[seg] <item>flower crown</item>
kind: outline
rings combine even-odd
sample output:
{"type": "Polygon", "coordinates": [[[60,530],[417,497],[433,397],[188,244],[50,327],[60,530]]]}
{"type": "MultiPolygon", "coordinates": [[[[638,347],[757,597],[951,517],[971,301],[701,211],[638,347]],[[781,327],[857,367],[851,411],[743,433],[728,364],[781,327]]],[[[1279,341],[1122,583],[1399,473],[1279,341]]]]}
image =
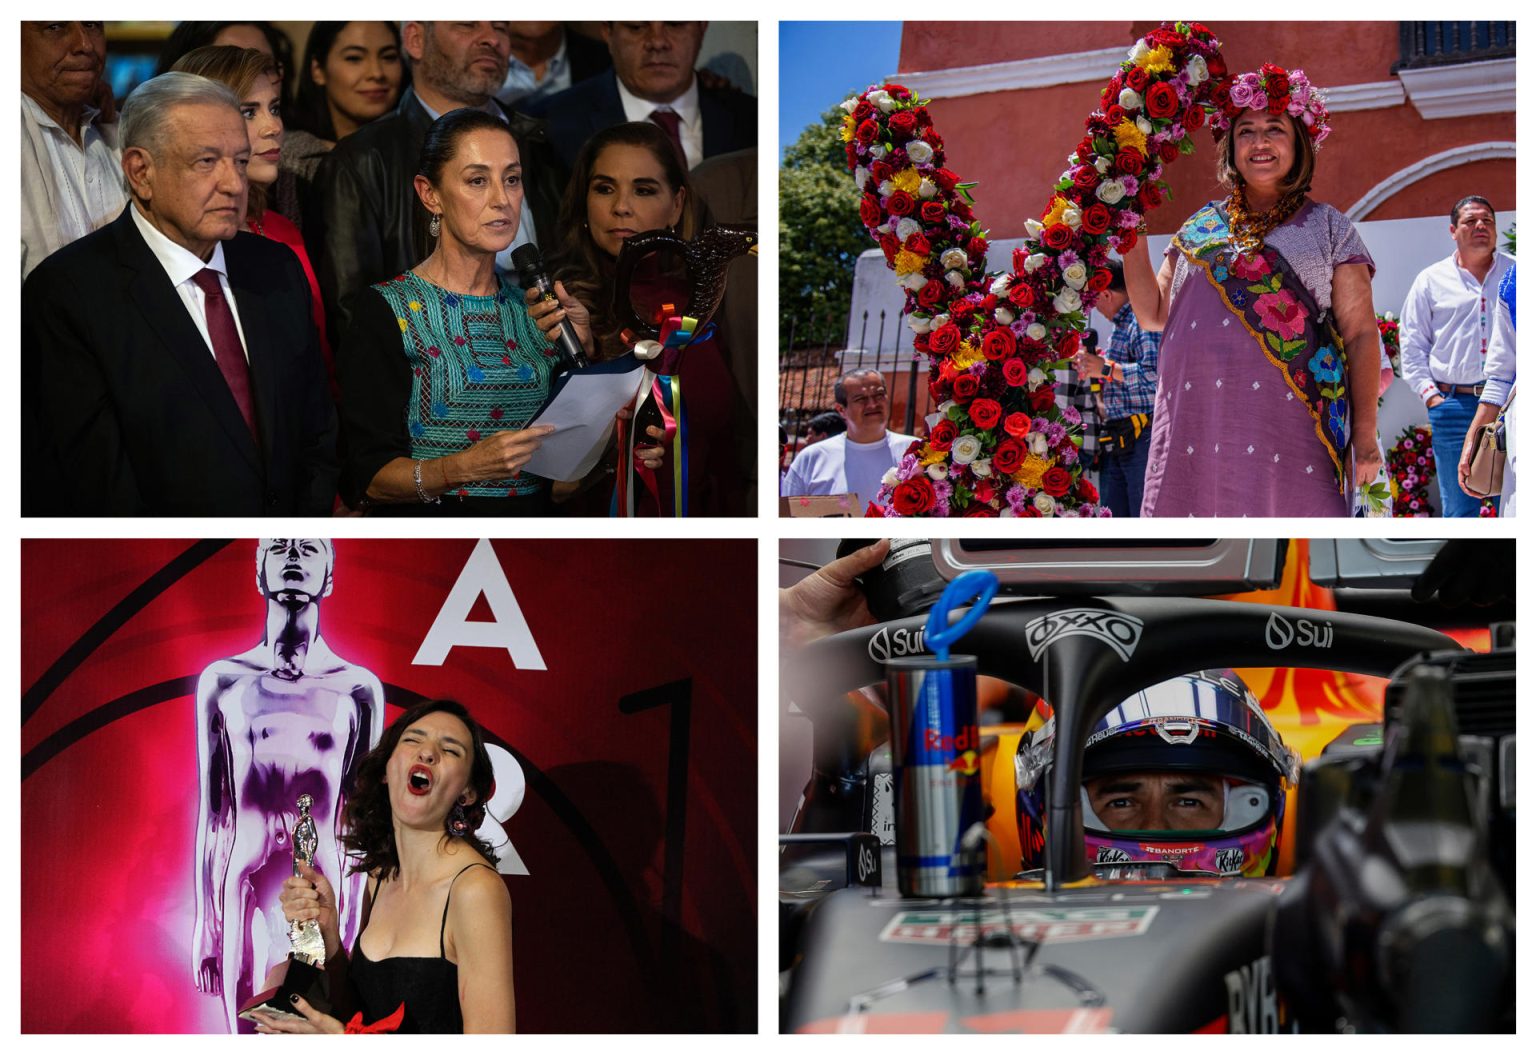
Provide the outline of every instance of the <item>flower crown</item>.
{"type": "Polygon", "coordinates": [[[1329,116],[1321,91],[1311,84],[1301,68],[1289,71],[1267,62],[1258,71],[1241,74],[1231,79],[1217,91],[1218,107],[1212,116],[1213,133],[1220,135],[1245,111],[1254,110],[1275,114],[1288,113],[1304,127],[1316,149],[1330,133],[1329,116]]]}

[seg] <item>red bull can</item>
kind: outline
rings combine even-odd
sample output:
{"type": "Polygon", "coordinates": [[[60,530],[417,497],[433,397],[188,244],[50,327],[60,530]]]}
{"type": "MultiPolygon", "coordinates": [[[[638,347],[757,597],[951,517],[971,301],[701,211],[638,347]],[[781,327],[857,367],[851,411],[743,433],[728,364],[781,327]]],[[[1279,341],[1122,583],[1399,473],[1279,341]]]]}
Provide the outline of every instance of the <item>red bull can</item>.
{"type": "Polygon", "coordinates": [[[983,892],[986,858],[984,840],[967,851],[961,842],[973,825],[983,820],[980,741],[977,727],[976,658],[961,656],[945,660],[922,656],[886,661],[890,713],[898,884],[901,895],[916,897],[976,896],[983,892]]]}

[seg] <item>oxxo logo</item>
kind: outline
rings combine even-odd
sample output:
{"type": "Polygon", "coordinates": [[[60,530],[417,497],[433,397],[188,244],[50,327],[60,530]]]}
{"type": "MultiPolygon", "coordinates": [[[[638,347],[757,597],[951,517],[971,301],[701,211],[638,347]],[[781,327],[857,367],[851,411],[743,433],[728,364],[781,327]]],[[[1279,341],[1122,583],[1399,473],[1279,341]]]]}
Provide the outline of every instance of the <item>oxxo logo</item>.
{"type": "Polygon", "coordinates": [[[1265,628],[1265,643],[1273,650],[1282,650],[1294,643],[1301,646],[1330,648],[1333,642],[1334,631],[1331,623],[1324,622],[1320,623],[1305,619],[1288,620],[1277,613],[1270,613],[1265,628]]]}
{"type": "Polygon", "coordinates": [[[868,653],[873,661],[881,663],[893,658],[915,655],[924,651],[924,628],[918,627],[909,629],[903,628],[892,628],[883,626],[870,640],[868,647],[868,653]]]}
{"type": "Polygon", "coordinates": [[[1138,645],[1144,625],[1140,619],[1116,612],[1093,609],[1066,609],[1038,618],[1025,625],[1025,639],[1032,658],[1038,660],[1050,644],[1059,639],[1071,636],[1086,636],[1094,638],[1111,647],[1123,661],[1128,661],[1138,645]]]}

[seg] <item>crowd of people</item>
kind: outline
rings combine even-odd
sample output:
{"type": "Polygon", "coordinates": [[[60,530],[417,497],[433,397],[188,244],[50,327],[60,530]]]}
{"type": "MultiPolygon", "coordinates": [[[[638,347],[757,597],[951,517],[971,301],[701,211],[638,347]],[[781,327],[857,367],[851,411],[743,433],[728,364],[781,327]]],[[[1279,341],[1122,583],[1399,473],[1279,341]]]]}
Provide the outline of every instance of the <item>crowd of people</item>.
{"type": "MultiPolygon", "coordinates": [[[[1082,347],[1058,376],[1058,404],[1075,408],[1084,423],[1080,462],[1096,476],[1102,503],[1115,516],[1349,516],[1372,508],[1368,489],[1384,470],[1376,410],[1394,373],[1382,347],[1372,294],[1375,265],[1361,236],[1343,212],[1309,195],[1329,117],[1317,89],[1299,75],[1290,78],[1289,96],[1239,105],[1235,93],[1217,149],[1216,175],[1228,195],[1199,207],[1181,226],[1155,270],[1144,238],[1120,261],[1109,261],[1110,284],[1095,304],[1114,332],[1104,356],[1082,347]]],[[[1467,488],[1476,435],[1514,397],[1513,279],[1505,302],[1498,294],[1514,261],[1498,250],[1496,216],[1487,198],[1467,194],[1449,209],[1453,253],[1418,275],[1403,307],[1400,331],[1403,378],[1425,405],[1431,427],[1442,516],[1478,516],[1485,499],[1467,488]]],[[[855,448],[851,436],[808,445],[795,456],[780,484],[784,496],[858,491],[862,506],[872,498],[841,467],[855,448]]],[[[1506,414],[1506,458],[1501,500],[1506,514],[1513,507],[1514,451],[1506,414]]],[[[891,460],[881,467],[866,453],[858,473],[866,481],[897,464],[906,452],[893,443],[891,460]]]]}
{"type": "MultiPolygon", "coordinates": [[[[627,465],[614,445],[581,480],[547,480],[522,471],[551,430],[531,425],[564,367],[553,336],[571,328],[592,363],[626,356],[637,340],[616,311],[615,261],[629,236],[667,228],[688,239],[708,223],[755,222],[756,98],[698,66],[706,22],[602,22],[600,42],[558,22],[314,22],[289,92],[293,44],[271,23],[181,22],[167,41],[157,72],[117,104],[103,76],[107,51],[103,22],[22,23],[23,512],[27,515],[488,514],[609,513],[616,478],[638,468],[661,485],[635,512],[666,514],[677,460],[690,514],[743,515],[750,511],[755,291],[729,292],[714,327],[664,361],[687,411],[674,407],[663,428],[647,427],[627,465]],[[553,300],[520,286],[512,252],[533,245],[555,279],[553,300]]],[[[656,267],[649,285],[629,288],[657,313],[687,314],[687,280],[656,267]]]]}

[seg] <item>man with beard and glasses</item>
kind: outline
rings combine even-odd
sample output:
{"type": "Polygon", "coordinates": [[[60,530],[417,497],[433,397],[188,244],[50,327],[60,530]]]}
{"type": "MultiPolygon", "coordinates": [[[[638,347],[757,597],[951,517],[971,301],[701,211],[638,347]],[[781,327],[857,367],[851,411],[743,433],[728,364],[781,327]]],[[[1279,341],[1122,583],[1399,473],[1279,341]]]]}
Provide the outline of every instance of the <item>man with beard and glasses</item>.
{"type": "Polygon", "coordinates": [[[441,115],[460,108],[480,109],[507,122],[519,147],[525,192],[518,235],[496,261],[502,270],[511,270],[510,255],[516,247],[551,237],[565,176],[546,138],[542,123],[505,109],[492,97],[505,81],[512,44],[508,22],[404,22],[401,42],[412,63],[412,85],[404,91],[395,112],[370,123],[340,142],[321,164],[304,231],[314,257],[334,341],[349,330],[354,298],[371,284],[402,273],[426,258],[432,250],[427,218],[413,187],[420,151],[428,129],[441,115]]]}

